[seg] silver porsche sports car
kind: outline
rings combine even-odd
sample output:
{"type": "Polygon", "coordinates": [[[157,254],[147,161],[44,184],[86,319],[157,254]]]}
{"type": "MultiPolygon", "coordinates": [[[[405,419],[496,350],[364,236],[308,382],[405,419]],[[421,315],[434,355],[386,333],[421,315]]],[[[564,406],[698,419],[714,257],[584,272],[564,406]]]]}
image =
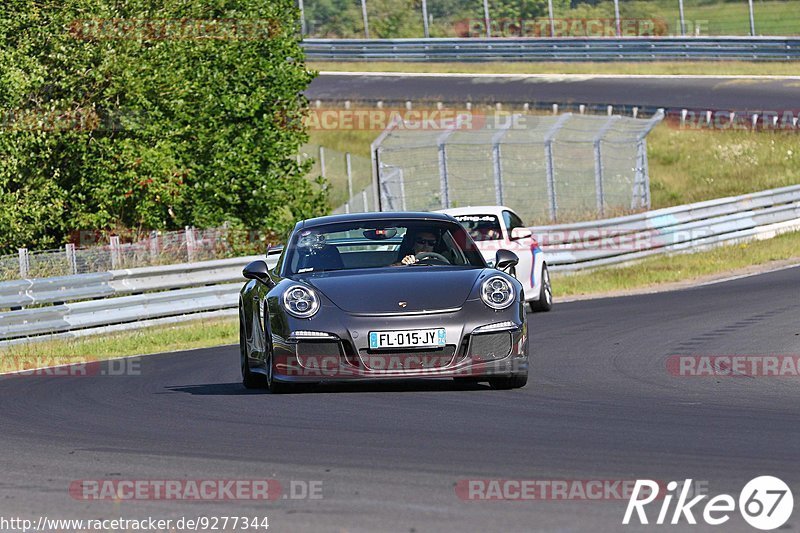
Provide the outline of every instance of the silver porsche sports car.
{"type": "Polygon", "coordinates": [[[485,381],[498,390],[525,386],[528,372],[527,340],[523,286],[506,272],[519,262],[514,252],[498,249],[493,268],[488,267],[478,247],[460,223],[448,215],[437,213],[365,213],[322,217],[297,223],[273,270],[263,260],[254,261],[243,270],[248,281],[240,292],[240,364],[245,387],[264,388],[283,393],[299,383],[357,380],[444,378],[476,382],[485,381]]]}

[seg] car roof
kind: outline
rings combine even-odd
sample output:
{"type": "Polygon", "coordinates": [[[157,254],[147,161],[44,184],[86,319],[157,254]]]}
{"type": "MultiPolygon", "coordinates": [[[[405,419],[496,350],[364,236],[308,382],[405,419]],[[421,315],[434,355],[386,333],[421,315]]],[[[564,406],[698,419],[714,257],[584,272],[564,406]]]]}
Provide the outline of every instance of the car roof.
{"type": "Polygon", "coordinates": [[[426,220],[435,221],[456,222],[450,215],[438,212],[369,212],[365,213],[357,213],[333,215],[326,216],[303,220],[297,223],[295,230],[323,225],[347,222],[355,222],[383,220],[407,220],[422,221],[426,220]]]}
{"type": "Polygon", "coordinates": [[[516,214],[512,209],[504,206],[490,205],[484,206],[472,206],[446,209],[438,211],[439,212],[448,214],[452,216],[473,215],[477,215],[488,214],[495,215],[499,218],[502,218],[502,212],[506,210],[516,214]]]}

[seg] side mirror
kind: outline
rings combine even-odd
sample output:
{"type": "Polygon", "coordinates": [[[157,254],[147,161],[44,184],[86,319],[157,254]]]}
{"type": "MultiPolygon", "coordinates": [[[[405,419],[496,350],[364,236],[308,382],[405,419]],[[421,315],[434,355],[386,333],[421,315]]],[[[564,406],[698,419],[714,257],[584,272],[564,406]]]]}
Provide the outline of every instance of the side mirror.
{"type": "Polygon", "coordinates": [[[250,279],[258,281],[266,285],[270,288],[275,287],[274,283],[268,274],[268,268],[267,263],[263,260],[257,260],[247,264],[243,270],[243,275],[246,279],[250,279]]]}
{"type": "Polygon", "coordinates": [[[510,236],[511,240],[515,240],[532,237],[532,232],[529,228],[517,227],[511,230],[510,236]]]}
{"type": "Polygon", "coordinates": [[[495,263],[495,268],[502,271],[506,271],[511,268],[516,266],[518,264],[519,260],[518,256],[513,252],[505,249],[501,249],[496,252],[495,263]]]}

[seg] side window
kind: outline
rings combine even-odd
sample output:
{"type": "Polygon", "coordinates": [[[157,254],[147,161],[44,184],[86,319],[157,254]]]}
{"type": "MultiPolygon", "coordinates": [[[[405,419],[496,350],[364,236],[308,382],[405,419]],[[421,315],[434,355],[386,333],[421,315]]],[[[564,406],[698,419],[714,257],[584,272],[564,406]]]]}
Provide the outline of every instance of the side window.
{"type": "Polygon", "coordinates": [[[522,220],[514,214],[508,211],[503,211],[503,216],[504,222],[508,231],[510,236],[510,231],[517,227],[524,227],[522,220]]]}

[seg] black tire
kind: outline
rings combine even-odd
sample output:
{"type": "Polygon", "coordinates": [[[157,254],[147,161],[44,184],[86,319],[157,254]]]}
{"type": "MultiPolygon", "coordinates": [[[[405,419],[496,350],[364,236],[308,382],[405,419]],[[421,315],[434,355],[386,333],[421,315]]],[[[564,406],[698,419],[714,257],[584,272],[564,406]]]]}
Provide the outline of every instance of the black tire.
{"type": "Polygon", "coordinates": [[[506,390],[524,387],[527,383],[528,378],[528,374],[526,371],[525,373],[517,374],[507,377],[489,379],[489,383],[492,389],[499,390],[506,390]]]}
{"type": "Polygon", "coordinates": [[[546,312],[552,310],[552,290],[549,273],[545,263],[542,268],[542,281],[540,289],[539,299],[529,303],[531,311],[536,312],[546,312]]]}
{"type": "Polygon", "coordinates": [[[240,322],[239,330],[240,332],[239,338],[240,346],[240,362],[241,366],[242,382],[245,388],[250,389],[263,389],[267,387],[267,381],[265,376],[261,374],[252,372],[249,367],[248,358],[249,355],[246,340],[245,325],[241,306],[239,310],[240,322]]]}
{"type": "Polygon", "coordinates": [[[281,394],[291,392],[296,388],[293,384],[278,381],[274,379],[274,363],[272,355],[272,351],[270,347],[268,347],[267,360],[266,359],[267,374],[265,377],[266,386],[272,394],[281,394]]]}

